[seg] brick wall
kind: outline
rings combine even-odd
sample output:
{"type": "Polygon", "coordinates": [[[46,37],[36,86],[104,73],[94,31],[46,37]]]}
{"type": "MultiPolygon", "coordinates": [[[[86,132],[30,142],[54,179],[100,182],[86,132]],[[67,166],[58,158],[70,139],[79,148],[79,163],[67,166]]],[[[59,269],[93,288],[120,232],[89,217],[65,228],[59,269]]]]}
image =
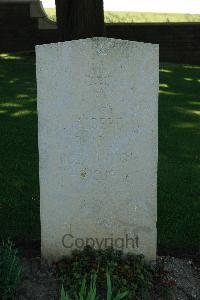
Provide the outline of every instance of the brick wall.
{"type": "MultiPolygon", "coordinates": [[[[145,23],[143,24],[110,24],[106,25],[106,36],[111,37],[146,42],[156,43],[160,44],[160,61],[169,62],[200,64],[200,24],[196,23],[184,23],[149,24],[145,23]]],[[[38,18],[30,18],[30,3],[0,3],[0,52],[19,51],[29,50],[33,49],[36,44],[48,43],[57,41],[57,29],[39,29],[38,24],[38,18]]]]}

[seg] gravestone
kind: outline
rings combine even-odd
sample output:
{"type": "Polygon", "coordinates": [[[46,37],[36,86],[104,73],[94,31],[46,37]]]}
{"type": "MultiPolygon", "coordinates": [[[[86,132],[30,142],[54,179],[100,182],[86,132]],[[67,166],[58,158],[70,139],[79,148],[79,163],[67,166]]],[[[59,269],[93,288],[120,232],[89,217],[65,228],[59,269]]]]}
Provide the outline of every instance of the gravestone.
{"type": "Polygon", "coordinates": [[[73,249],[79,249],[86,245],[90,245],[96,248],[104,248],[110,246],[124,251],[144,254],[147,260],[155,259],[157,233],[156,229],[157,211],[157,163],[158,147],[157,142],[159,63],[158,45],[105,38],[94,38],[53,44],[36,46],[39,131],[39,154],[41,217],[41,230],[42,256],[50,261],[59,259],[64,255],[70,254],[73,249]]]}

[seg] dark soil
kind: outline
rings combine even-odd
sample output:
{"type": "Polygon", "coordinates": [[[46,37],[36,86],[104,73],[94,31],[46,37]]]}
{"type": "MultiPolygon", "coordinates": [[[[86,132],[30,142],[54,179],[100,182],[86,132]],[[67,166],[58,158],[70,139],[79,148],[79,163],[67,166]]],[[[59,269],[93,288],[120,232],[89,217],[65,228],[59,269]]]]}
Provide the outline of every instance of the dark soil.
{"type": "MultiPolygon", "coordinates": [[[[18,289],[14,300],[60,300],[60,283],[57,278],[54,267],[50,266],[41,262],[40,253],[40,242],[37,241],[33,242],[23,242],[25,241],[17,243],[23,266],[23,273],[22,282],[18,289]]],[[[165,270],[169,271],[169,278],[176,281],[176,286],[172,295],[168,299],[185,300],[200,299],[200,273],[199,256],[196,254],[186,258],[176,258],[169,256],[162,257],[164,260],[165,270]]],[[[151,300],[161,300],[167,298],[159,298],[152,296],[151,300]]]]}

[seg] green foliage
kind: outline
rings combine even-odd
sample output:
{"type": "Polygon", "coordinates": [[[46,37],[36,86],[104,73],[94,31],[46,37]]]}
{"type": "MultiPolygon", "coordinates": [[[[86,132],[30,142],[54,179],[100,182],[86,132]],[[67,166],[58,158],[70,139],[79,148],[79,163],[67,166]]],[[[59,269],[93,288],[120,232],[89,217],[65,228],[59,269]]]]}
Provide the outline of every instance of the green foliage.
{"type": "MultiPolygon", "coordinates": [[[[74,292],[74,299],[77,300],[93,300],[97,299],[96,296],[96,281],[97,277],[96,273],[95,273],[91,275],[91,279],[89,288],[87,290],[87,285],[86,276],[87,278],[86,274],[83,278],[80,289],[79,293],[77,295],[77,292],[74,292]]],[[[61,296],[61,300],[69,300],[71,299],[68,294],[68,293],[64,291],[64,287],[62,285],[61,296]]]]}
{"type": "Polygon", "coordinates": [[[3,242],[2,246],[0,246],[0,298],[3,299],[11,299],[20,281],[21,277],[21,266],[19,258],[17,256],[17,251],[14,247],[12,242],[9,239],[7,242],[3,242]]]}
{"type": "MultiPolygon", "coordinates": [[[[96,290],[97,292],[96,286],[97,274],[95,271],[91,276],[90,287],[89,285],[89,289],[87,292],[87,279],[86,281],[87,276],[85,275],[83,278],[81,286],[80,291],[77,295],[77,293],[74,294],[74,299],[77,300],[95,300],[99,299],[96,295],[96,290]]],[[[107,270],[106,274],[107,282],[107,295],[106,300],[119,300],[123,299],[128,295],[128,291],[126,291],[122,293],[118,292],[118,294],[114,297],[113,295],[111,278],[109,273],[107,270]]],[[[64,291],[64,287],[62,285],[61,294],[61,300],[70,300],[70,298],[68,294],[64,291]]]]}
{"type": "Polygon", "coordinates": [[[115,297],[113,297],[112,284],[110,274],[107,270],[106,274],[107,282],[107,298],[105,299],[110,300],[117,300],[124,299],[127,295],[128,297],[129,292],[127,291],[122,292],[121,294],[119,291],[115,297]]]}
{"type": "MultiPolygon", "coordinates": [[[[74,291],[78,290],[82,283],[82,278],[87,274],[93,274],[97,272],[98,276],[96,284],[98,294],[100,293],[105,296],[107,292],[112,290],[112,295],[118,295],[118,293],[122,293],[129,291],[127,298],[132,300],[137,296],[148,295],[159,286],[158,292],[163,288],[162,284],[164,273],[161,275],[160,270],[154,269],[146,263],[142,255],[129,254],[125,255],[120,251],[110,248],[103,250],[95,250],[90,247],[85,247],[83,251],[74,251],[71,256],[64,259],[56,264],[56,266],[58,277],[64,285],[65,290],[67,290],[70,297],[74,296],[74,291]],[[111,289],[111,282],[108,275],[107,270],[112,274],[112,280],[113,284],[111,289]],[[108,288],[106,292],[106,281],[108,288]]],[[[90,278],[86,277],[86,285],[90,287],[90,278]]]]}
{"type": "Polygon", "coordinates": [[[63,286],[62,285],[61,292],[61,296],[60,300],[70,300],[69,296],[68,295],[65,291],[63,286]]]}

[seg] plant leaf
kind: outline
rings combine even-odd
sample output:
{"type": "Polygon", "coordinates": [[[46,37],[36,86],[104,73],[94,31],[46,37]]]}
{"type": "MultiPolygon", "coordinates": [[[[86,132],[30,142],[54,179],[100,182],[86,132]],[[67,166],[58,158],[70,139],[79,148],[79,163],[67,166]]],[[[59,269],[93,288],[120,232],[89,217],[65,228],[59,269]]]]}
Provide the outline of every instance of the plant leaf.
{"type": "Polygon", "coordinates": [[[111,300],[112,298],[112,287],[111,278],[109,273],[107,270],[106,274],[107,282],[107,300],[111,300]]]}
{"type": "Polygon", "coordinates": [[[120,300],[125,298],[129,293],[130,292],[126,291],[122,293],[120,293],[112,300],[120,300]]]}

